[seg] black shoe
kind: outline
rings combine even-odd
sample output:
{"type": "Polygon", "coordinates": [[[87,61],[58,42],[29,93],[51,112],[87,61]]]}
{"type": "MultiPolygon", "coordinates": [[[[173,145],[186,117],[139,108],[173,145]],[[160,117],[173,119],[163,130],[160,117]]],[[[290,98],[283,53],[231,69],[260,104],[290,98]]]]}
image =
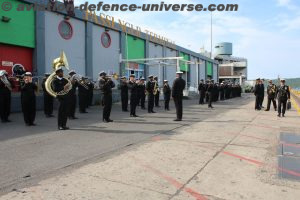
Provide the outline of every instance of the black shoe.
{"type": "Polygon", "coordinates": [[[66,130],[62,127],[58,127],[58,130],[66,130]]]}
{"type": "Polygon", "coordinates": [[[113,122],[114,121],[110,119],[106,120],[109,122],[113,122]]]}
{"type": "Polygon", "coordinates": [[[175,119],[172,121],[183,121],[180,119],[175,119]]]}
{"type": "Polygon", "coordinates": [[[277,111],[277,108],[275,108],[275,111],[277,111]]]}
{"type": "Polygon", "coordinates": [[[282,114],[282,117],[285,117],[285,114],[282,114]]]}
{"type": "Polygon", "coordinates": [[[63,128],[63,130],[69,130],[70,128],[66,126],[65,126],[61,128],[63,128]]]}
{"type": "Polygon", "coordinates": [[[148,113],[153,113],[150,111],[148,111],[148,113]]]}
{"type": "Polygon", "coordinates": [[[28,125],[32,126],[36,126],[36,124],[34,123],[32,123],[28,125]]]}
{"type": "Polygon", "coordinates": [[[68,118],[72,120],[79,119],[77,117],[70,117],[68,118]]]}
{"type": "Polygon", "coordinates": [[[151,113],[157,113],[155,111],[151,111],[151,113]]]}
{"type": "Polygon", "coordinates": [[[140,117],[137,115],[133,115],[133,117],[140,117]]]}
{"type": "Polygon", "coordinates": [[[265,111],[269,111],[269,109],[265,109],[265,111]]]}
{"type": "Polygon", "coordinates": [[[281,117],[281,114],[276,115],[279,117],[281,117]]]}

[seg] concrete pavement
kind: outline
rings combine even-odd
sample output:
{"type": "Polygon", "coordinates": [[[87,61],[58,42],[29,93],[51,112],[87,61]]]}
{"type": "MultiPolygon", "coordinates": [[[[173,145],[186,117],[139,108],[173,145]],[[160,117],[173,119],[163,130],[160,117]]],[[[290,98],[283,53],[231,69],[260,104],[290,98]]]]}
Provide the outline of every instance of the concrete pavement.
{"type": "Polygon", "coordinates": [[[215,105],[216,109],[210,110],[205,106],[196,105],[194,101],[185,101],[185,121],[178,123],[173,123],[174,111],[167,113],[162,112],[153,115],[143,114],[138,123],[116,111],[113,117],[118,120],[111,124],[103,124],[81,115],[83,119],[72,123],[73,130],[60,134],[48,127],[43,134],[37,132],[32,135],[3,139],[0,152],[7,152],[1,155],[1,178],[1,183],[4,189],[0,200],[17,199],[25,200],[30,199],[92,199],[174,199],[178,200],[189,199],[251,199],[298,200],[300,195],[300,183],[295,179],[300,178],[300,167],[293,169],[283,166],[279,166],[278,159],[283,156],[278,150],[279,146],[291,146],[296,149],[300,149],[297,143],[284,143],[279,140],[281,133],[292,133],[300,136],[299,117],[296,110],[289,111],[286,118],[278,118],[275,112],[254,111],[254,105],[253,98],[248,95],[242,98],[221,102],[215,105]],[[28,181],[20,180],[26,171],[31,171],[28,181]],[[283,179],[282,172],[296,178],[294,179],[283,179]],[[8,151],[13,159],[10,164],[7,155],[8,151]],[[13,169],[14,164],[18,164],[17,169],[13,169]],[[16,190],[9,192],[12,187],[16,190]],[[18,172],[18,176],[12,174],[18,172]],[[22,161],[21,156],[25,156],[22,161]],[[26,170],[21,170],[25,166],[26,170]]]}

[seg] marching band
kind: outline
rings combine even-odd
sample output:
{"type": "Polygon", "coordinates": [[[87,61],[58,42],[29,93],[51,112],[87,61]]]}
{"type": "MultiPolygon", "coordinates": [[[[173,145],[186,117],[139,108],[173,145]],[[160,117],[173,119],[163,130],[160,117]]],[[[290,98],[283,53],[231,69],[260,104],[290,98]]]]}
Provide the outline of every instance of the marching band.
{"type": "MultiPolygon", "coordinates": [[[[145,78],[141,77],[138,80],[133,73],[129,76],[129,80],[124,76],[119,79],[116,74],[109,76],[103,71],[99,73],[98,85],[89,80],[89,79],[78,74],[73,70],[69,71],[68,77],[65,77],[63,68],[69,69],[68,61],[63,51],[58,59],[53,60],[53,74],[46,73],[42,83],[44,103],[44,113],[47,118],[53,117],[53,111],[54,97],[58,100],[59,104],[58,113],[58,130],[68,130],[67,123],[67,119],[78,119],[75,115],[76,111],[77,99],[78,98],[79,110],[80,113],[87,113],[86,108],[92,105],[93,94],[94,88],[99,88],[102,95],[102,100],[103,112],[102,119],[104,123],[114,122],[110,117],[113,102],[112,93],[115,84],[112,78],[119,81],[119,86],[121,98],[122,112],[128,112],[128,102],[130,106],[130,117],[138,117],[136,110],[137,106],[141,106],[141,109],[146,109],[145,105],[146,97],[148,101],[148,113],[155,113],[154,106],[159,107],[160,89],[158,78],[150,75],[147,82],[145,84],[145,78]],[[75,94],[78,93],[78,97],[75,94]]],[[[31,72],[26,72],[24,68],[19,67],[15,69],[20,85],[22,110],[26,126],[35,126],[36,104],[36,96],[35,92],[39,89],[33,79],[31,72]]],[[[183,112],[182,102],[183,100],[183,92],[186,86],[186,82],[182,77],[183,72],[176,72],[176,77],[171,88],[167,80],[164,80],[162,88],[164,103],[164,110],[170,111],[169,103],[172,96],[176,109],[176,119],[173,121],[181,121],[183,112]]],[[[215,84],[211,81],[205,82],[201,80],[198,88],[200,96],[199,104],[204,104],[204,100],[208,101],[208,106],[212,108],[212,102],[218,99],[224,100],[228,96],[226,88],[229,85],[221,83],[221,85],[215,84]],[[215,91],[218,91],[216,96],[215,91]]],[[[10,122],[9,117],[10,111],[11,91],[14,85],[9,79],[6,70],[0,70],[0,112],[2,123],[10,122]]]]}

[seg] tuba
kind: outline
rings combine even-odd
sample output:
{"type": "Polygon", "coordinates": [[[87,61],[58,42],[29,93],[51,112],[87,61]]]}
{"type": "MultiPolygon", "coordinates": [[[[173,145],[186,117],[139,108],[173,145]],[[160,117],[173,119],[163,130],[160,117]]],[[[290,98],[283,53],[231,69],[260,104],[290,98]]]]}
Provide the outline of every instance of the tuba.
{"type": "Polygon", "coordinates": [[[54,92],[52,88],[52,84],[57,75],[55,71],[60,67],[65,67],[68,71],[69,69],[69,67],[67,59],[65,54],[64,51],[62,51],[59,58],[54,59],[53,62],[53,68],[54,72],[48,77],[45,83],[45,88],[48,93],[52,96],[56,98],[58,96],[62,96],[67,94],[72,88],[72,84],[70,80],[68,78],[64,77],[62,77],[68,81],[67,85],[66,83],[67,89],[62,91],[58,93],[54,92]]]}
{"type": "Polygon", "coordinates": [[[0,74],[0,81],[3,82],[6,87],[11,91],[12,91],[12,87],[10,82],[8,80],[5,74],[5,71],[2,71],[1,69],[0,74]]]}

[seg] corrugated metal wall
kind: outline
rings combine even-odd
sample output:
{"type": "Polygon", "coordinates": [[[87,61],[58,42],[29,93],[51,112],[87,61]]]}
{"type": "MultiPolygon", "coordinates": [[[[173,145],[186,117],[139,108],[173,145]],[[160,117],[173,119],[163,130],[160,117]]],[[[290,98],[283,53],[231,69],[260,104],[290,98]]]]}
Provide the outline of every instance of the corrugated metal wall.
{"type": "MultiPolygon", "coordinates": [[[[164,77],[163,76],[163,66],[162,64],[159,68],[159,63],[158,65],[157,61],[150,61],[146,63],[149,63],[150,65],[145,66],[149,68],[149,74],[152,75],[157,76],[159,81],[159,86],[162,86],[164,77]]],[[[149,45],[149,58],[159,58],[163,57],[163,47],[160,45],[155,45],[155,44],[150,42],[149,45]]]]}
{"type": "Polygon", "coordinates": [[[105,28],[95,25],[93,25],[92,33],[93,41],[93,79],[97,81],[99,71],[104,71],[109,74],[111,74],[115,73],[119,74],[120,69],[119,71],[120,66],[119,62],[120,50],[120,33],[115,31],[111,30],[107,33],[110,35],[111,39],[111,43],[109,47],[107,48],[104,47],[101,42],[101,35],[105,32],[105,28]]]}
{"type": "MultiPolygon", "coordinates": [[[[166,66],[165,69],[166,74],[165,75],[165,79],[169,81],[170,86],[172,86],[174,80],[176,76],[176,72],[177,70],[175,65],[169,65],[171,66],[166,66]]],[[[169,49],[171,48],[166,48],[165,51],[165,57],[176,57],[177,55],[177,51],[173,50],[169,49]]],[[[173,60],[174,64],[176,64],[175,60],[174,62],[173,60]]]]}
{"type": "Polygon", "coordinates": [[[70,68],[74,70],[79,74],[86,75],[85,64],[85,22],[81,21],[72,18],[68,21],[72,25],[73,31],[73,36],[69,40],[63,39],[59,33],[58,28],[60,22],[64,20],[64,16],[54,13],[49,12],[45,12],[45,56],[46,72],[53,72],[52,65],[53,59],[59,57],[61,50],[65,51],[67,57],[69,62],[70,68]]]}

